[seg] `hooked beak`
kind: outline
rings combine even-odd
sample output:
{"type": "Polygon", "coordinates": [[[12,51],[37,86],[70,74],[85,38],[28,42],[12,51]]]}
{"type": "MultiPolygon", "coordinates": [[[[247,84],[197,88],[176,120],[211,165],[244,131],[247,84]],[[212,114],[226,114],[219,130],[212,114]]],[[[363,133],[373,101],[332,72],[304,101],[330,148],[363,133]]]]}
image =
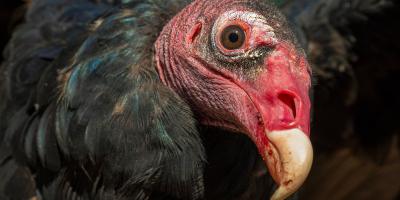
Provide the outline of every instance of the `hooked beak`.
{"type": "MultiPolygon", "coordinates": [[[[254,94],[251,103],[259,108],[255,112],[259,112],[261,121],[257,123],[253,120],[249,120],[248,133],[253,140],[265,162],[271,176],[279,187],[270,199],[273,200],[282,200],[287,198],[299,189],[306,179],[310,171],[313,158],[313,152],[311,143],[309,137],[309,114],[310,106],[309,99],[305,97],[300,97],[306,95],[296,95],[301,92],[292,92],[284,90],[275,95],[269,95],[276,97],[266,98],[258,98],[254,94]]],[[[246,120],[250,116],[255,116],[254,111],[248,111],[249,115],[245,115],[246,120]]]]}
{"type": "Polygon", "coordinates": [[[249,134],[255,143],[269,170],[271,176],[279,187],[272,196],[270,200],[281,200],[285,199],[298,190],[307,178],[311,168],[313,157],[313,152],[311,143],[309,138],[310,102],[308,97],[299,90],[294,89],[290,90],[278,90],[277,94],[256,95],[260,93],[251,93],[252,104],[255,105],[257,111],[249,111],[245,118],[251,118],[247,116],[258,116],[253,113],[259,113],[259,123],[251,120],[248,126],[249,134]]]}
{"type": "Polygon", "coordinates": [[[311,143],[308,137],[299,129],[291,129],[289,130],[266,132],[270,144],[266,149],[265,155],[263,156],[268,167],[270,174],[279,186],[271,198],[271,200],[278,200],[285,199],[298,190],[305,180],[309,173],[311,168],[313,157],[313,152],[311,143]]]}
{"type": "Polygon", "coordinates": [[[308,65],[304,58],[296,54],[296,50],[288,46],[277,46],[274,51],[265,59],[265,70],[259,73],[257,77],[253,82],[247,83],[241,83],[241,86],[251,100],[249,104],[254,106],[246,106],[254,109],[245,111],[246,115],[240,119],[244,122],[248,134],[252,138],[265,162],[273,179],[279,186],[271,198],[273,200],[278,200],[285,199],[295,192],[304,182],[310,171],[313,158],[313,152],[311,143],[309,138],[310,128],[310,112],[311,104],[308,92],[310,87],[308,65]]]}

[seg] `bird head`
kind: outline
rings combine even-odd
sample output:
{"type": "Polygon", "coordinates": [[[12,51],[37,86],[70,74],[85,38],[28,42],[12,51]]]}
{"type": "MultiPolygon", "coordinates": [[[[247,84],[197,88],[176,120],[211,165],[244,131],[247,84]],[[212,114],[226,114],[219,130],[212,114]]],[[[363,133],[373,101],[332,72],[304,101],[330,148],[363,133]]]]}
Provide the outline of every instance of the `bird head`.
{"type": "Polygon", "coordinates": [[[179,94],[191,107],[200,123],[210,126],[214,126],[245,134],[252,139],[265,162],[272,177],[279,186],[271,199],[283,199],[289,196],[301,186],[310,171],[313,156],[311,143],[309,139],[310,125],[310,105],[309,90],[311,86],[310,68],[303,50],[299,46],[283,15],[269,2],[265,0],[195,0],[174,17],[164,28],[159,36],[155,45],[156,53],[157,69],[162,82],[179,94]]]}

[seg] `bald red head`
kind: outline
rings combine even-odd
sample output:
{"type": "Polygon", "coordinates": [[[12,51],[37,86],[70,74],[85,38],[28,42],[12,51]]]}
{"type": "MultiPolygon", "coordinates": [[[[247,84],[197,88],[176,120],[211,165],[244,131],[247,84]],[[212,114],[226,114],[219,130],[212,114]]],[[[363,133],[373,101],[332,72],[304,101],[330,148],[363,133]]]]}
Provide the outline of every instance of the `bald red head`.
{"type": "Polygon", "coordinates": [[[310,117],[310,102],[308,94],[310,87],[310,69],[304,54],[297,44],[283,16],[269,2],[258,0],[226,0],[222,1],[212,0],[197,0],[192,3],[170,21],[164,29],[158,39],[156,45],[157,67],[161,80],[175,91],[189,103],[201,123],[228,129],[247,134],[255,143],[269,168],[272,176],[281,186],[274,198],[284,198],[299,187],[308,173],[312,156],[311,147],[308,141],[310,117]]]}

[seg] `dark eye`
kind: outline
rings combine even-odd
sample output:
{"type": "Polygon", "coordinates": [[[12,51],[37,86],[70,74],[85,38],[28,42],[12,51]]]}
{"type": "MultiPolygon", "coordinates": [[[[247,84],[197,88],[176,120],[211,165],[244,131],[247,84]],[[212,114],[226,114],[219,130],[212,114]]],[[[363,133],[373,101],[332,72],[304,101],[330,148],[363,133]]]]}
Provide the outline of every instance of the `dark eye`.
{"type": "Polygon", "coordinates": [[[229,26],[224,29],[221,35],[220,41],[224,48],[231,50],[237,49],[243,46],[243,45],[245,41],[245,34],[244,30],[241,27],[234,25],[230,26],[229,26]]]}

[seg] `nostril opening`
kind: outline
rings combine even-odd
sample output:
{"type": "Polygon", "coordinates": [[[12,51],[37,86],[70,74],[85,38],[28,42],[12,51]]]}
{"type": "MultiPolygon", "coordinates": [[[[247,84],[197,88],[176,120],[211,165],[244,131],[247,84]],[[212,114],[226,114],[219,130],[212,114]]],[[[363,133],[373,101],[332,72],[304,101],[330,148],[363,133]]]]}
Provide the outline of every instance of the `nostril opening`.
{"type": "Polygon", "coordinates": [[[280,93],[278,96],[278,98],[287,108],[290,112],[292,116],[291,117],[292,120],[294,121],[296,118],[297,113],[296,110],[296,106],[295,97],[293,95],[286,93],[280,93]]]}

